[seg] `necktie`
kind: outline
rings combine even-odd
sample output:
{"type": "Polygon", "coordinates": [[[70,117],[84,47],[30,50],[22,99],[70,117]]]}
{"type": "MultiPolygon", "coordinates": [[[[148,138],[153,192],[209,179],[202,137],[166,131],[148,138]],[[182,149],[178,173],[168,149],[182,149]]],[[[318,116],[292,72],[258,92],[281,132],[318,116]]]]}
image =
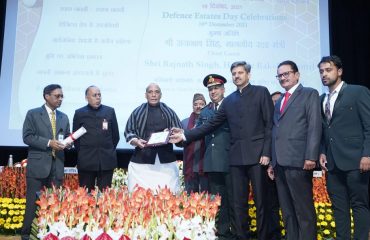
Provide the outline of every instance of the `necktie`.
{"type": "Polygon", "coordinates": [[[218,109],[218,105],[220,104],[216,103],[214,105],[214,110],[217,111],[218,109]]]}
{"type": "MultiPolygon", "coordinates": [[[[51,124],[52,128],[53,140],[57,139],[56,138],[56,122],[55,113],[56,112],[52,111],[51,116],[51,124]]],[[[52,153],[53,157],[57,156],[55,155],[55,151],[53,148],[52,153]]]]}
{"type": "Polygon", "coordinates": [[[291,94],[288,92],[287,93],[286,91],[285,96],[282,106],[280,110],[281,114],[283,112],[286,105],[288,101],[291,94]]]}
{"type": "Polygon", "coordinates": [[[328,95],[327,100],[325,104],[325,115],[327,123],[329,124],[332,116],[331,113],[330,106],[330,102],[331,98],[334,94],[337,91],[332,91],[334,92],[328,93],[328,95]]]}

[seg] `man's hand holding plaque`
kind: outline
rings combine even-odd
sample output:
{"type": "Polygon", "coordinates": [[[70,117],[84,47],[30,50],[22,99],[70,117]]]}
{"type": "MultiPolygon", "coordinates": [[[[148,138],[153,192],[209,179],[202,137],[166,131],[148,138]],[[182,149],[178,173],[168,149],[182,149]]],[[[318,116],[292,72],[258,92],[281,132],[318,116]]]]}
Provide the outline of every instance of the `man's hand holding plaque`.
{"type": "Polygon", "coordinates": [[[166,130],[162,132],[160,132],[152,133],[150,137],[145,146],[147,147],[156,146],[164,145],[168,143],[171,132],[167,130],[166,130]]]}

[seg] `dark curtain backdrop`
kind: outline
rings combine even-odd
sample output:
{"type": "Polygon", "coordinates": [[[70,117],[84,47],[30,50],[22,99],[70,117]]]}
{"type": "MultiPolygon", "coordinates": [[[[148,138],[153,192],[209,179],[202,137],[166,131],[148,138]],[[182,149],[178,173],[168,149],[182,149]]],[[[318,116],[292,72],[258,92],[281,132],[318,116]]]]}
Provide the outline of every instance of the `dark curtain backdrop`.
{"type": "Polygon", "coordinates": [[[342,58],[344,69],[344,80],[349,83],[364,85],[370,88],[370,78],[369,74],[370,68],[370,1],[366,0],[344,0],[340,1],[336,0],[330,0],[329,3],[330,33],[331,53],[342,58]]]}
{"type": "MultiPolygon", "coordinates": [[[[344,66],[344,80],[348,83],[364,85],[370,88],[370,78],[369,76],[370,64],[370,7],[369,0],[329,0],[330,41],[331,45],[331,54],[338,55],[342,59],[344,66]]],[[[27,153],[27,149],[23,147],[0,147],[0,166],[6,163],[9,154],[13,154],[15,162],[25,158],[27,153]]],[[[1,63],[3,35],[5,16],[5,0],[0,0],[0,63],[1,63]]],[[[127,165],[131,152],[121,150],[118,151],[119,165],[124,168],[127,165]]],[[[74,166],[76,162],[76,153],[72,152],[67,155],[66,166],[74,166]]],[[[181,153],[178,154],[179,160],[182,156],[181,153]]]]}

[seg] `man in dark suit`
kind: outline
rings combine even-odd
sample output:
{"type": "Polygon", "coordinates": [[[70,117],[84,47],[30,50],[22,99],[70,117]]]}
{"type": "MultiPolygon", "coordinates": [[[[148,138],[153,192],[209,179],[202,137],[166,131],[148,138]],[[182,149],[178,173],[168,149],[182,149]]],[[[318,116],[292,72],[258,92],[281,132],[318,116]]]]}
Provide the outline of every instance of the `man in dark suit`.
{"type": "Polygon", "coordinates": [[[25,144],[29,146],[28,153],[26,180],[27,187],[26,198],[26,205],[25,216],[21,233],[23,239],[28,239],[31,231],[31,224],[36,215],[36,194],[45,186],[49,188],[53,185],[57,187],[62,185],[64,174],[64,152],[63,150],[66,146],[61,143],[62,139],[70,134],[70,127],[67,115],[57,110],[61,105],[63,98],[63,94],[61,86],[56,84],[52,84],[45,87],[43,91],[43,96],[46,102],[43,106],[28,111],[23,126],[23,140],[25,144]]]}
{"type": "Polygon", "coordinates": [[[284,61],[278,65],[277,72],[277,78],[280,84],[286,91],[283,97],[276,102],[274,111],[272,141],[272,165],[274,169],[274,175],[269,173],[271,179],[275,175],[279,201],[281,207],[286,235],[287,239],[311,240],[316,239],[316,215],[313,200],[312,182],[313,174],[313,170],[319,157],[319,149],[321,137],[321,118],[319,102],[319,95],[317,90],[311,88],[303,87],[299,82],[300,73],[296,64],[291,61],[284,61]]]}
{"type": "Polygon", "coordinates": [[[77,165],[79,178],[79,186],[88,188],[90,191],[95,188],[95,182],[100,190],[111,186],[112,181],[113,171],[117,166],[116,147],[120,139],[118,125],[114,108],[101,104],[101,93],[99,88],[95,86],[89,86],[85,92],[85,98],[89,104],[75,111],[73,122],[73,131],[77,131],[82,126],[88,131],[84,135],[75,141],[75,146],[77,151],[78,157],[77,165]]]}
{"type": "MultiPolygon", "coordinates": [[[[205,138],[206,149],[204,159],[204,172],[207,172],[209,183],[209,192],[212,194],[219,194],[221,197],[221,204],[216,222],[216,226],[218,239],[234,239],[234,217],[231,206],[232,196],[232,191],[231,179],[229,171],[229,161],[228,157],[230,146],[230,130],[227,120],[223,124],[210,134],[206,135],[205,138]]],[[[224,94],[225,90],[224,85],[227,81],[223,76],[216,74],[208,74],[203,81],[203,85],[208,88],[209,95],[211,102],[201,110],[197,126],[201,125],[214,116],[218,109],[224,99],[224,94]]]]}
{"type": "Polygon", "coordinates": [[[370,221],[368,187],[369,182],[370,158],[370,92],[367,88],[360,86],[346,84],[342,79],[343,70],[340,58],[336,56],[327,56],[322,58],[318,65],[323,85],[329,87],[329,93],[322,95],[321,101],[323,122],[322,120],[323,131],[322,152],[320,156],[320,163],[323,169],[328,171],[327,176],[327,187],[329,195],[331,199],[336,223],[336,239],[368,239],[370,221]],[[352,209],[354,224],[354,235],[351,237],[351,222],[350,209],[352,209]]]}
{"type": "Polygon", "coordinates": [[[265,216],[266,212],[265,205],[265,193],[267,181],[266,168],[265,166],[269,164],[271,153],[271,130],[272,124],[273,104],[269,92],[265,87],[252,85],[249,83],[251,66],[245,62],[233,62],[230,69],[232,74],[233,82],[237,87],[237,90],[225,98],[215,115],[201,126],[189,131],[185,131],[184,137],[179,129],[173,129],[174,133],[171,138],[174,143],[182,140],[191,141],[198,139],[214,131],[219,127],[227,120],[230,127],[231,144],[229,154],[230,174],[232,182],[233,201],[232,205],[235,212],[235,222],[236,232],[238,239],[249,239],[248,209],[249,183],[251,180],[257,212],[257,232],[259,239],[267,239],[268,229],[268,225],[265,216]]]}

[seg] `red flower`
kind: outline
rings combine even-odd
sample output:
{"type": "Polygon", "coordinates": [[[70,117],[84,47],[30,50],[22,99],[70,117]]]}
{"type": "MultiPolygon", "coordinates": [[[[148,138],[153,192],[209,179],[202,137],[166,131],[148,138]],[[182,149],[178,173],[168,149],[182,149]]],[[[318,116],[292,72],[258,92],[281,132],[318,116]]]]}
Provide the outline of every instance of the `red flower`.
{"type": "Polygon", "coordinates": [[[61,238],[61,240],[77,240],[75,238],[68,236],[61,238]]]}
{"type": "Polygon", "coordinates": [[[113,240],[107,233],[103,233],[97,237],[96,240],[113,240]]]}
{"type": "Polygon", "coordinates": [[[82,240],[91,240],[90,235],[89,237],[86,233],[81,239],[82,240]]]}
{"type": "Polygon", "coordinates": [[[50,233],[44,237],[43,240],[59,240],[58,237],[51,233],[50,233]]]}
{"type": "Polygon", "coordinates": [[[121,240],[130,240],[130,239],[127,235],[123,235],[118,239],[121,240]]]}

